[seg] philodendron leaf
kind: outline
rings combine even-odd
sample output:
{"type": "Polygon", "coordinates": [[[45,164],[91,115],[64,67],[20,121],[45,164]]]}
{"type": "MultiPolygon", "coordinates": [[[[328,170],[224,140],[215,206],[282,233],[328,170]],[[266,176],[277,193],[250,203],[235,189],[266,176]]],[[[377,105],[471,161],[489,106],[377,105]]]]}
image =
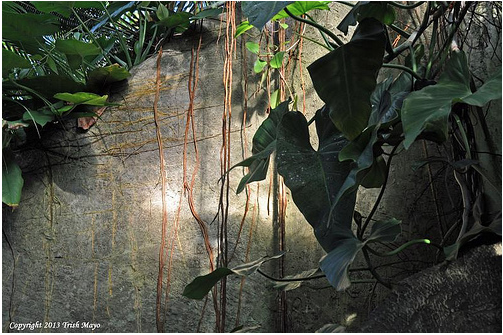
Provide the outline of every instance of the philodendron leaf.
{"type": "Polygon", "coordinates": [[[14,68],[30,68],[31,64],[29,60],[11,51],[6,49],[2,49],[2,73],[3,77],[6,77],[9,71],[14,68]]]}
{"type": "Polygon", "coordinates": [[[260,45],[258,43],[252,42],[246,42],[245,47],[251,52],[255,54],[258,54],[260,50],[260,45]]]}
{"type": "Polygon", "coordinates": [[[314,268],[316,269],[312,269],[304,271],[295,275],[286,276],[281,279],[287,279],[290,281],[285,281],[277,282],[274,284],[274,288],[279,289],[283,291],[288,291],[293,290],[301,286],[304,281],[306,278],[310,278],[316,274],[321,274],[321,272],[319,268],[314,268]],[[296,280],[294,279],[300,279],[297,281],[293,281],[291,280],[296,280]]]}
{"type": "Polygon", "coordinates": [[[288,5],[294,1],[243,1],[241,5],[244,16],[248,17],[249,23],[257,28],[261,30],[266,23],[270,20],[280,11],[288,5]]]}
{"type": "Polygon", "coordinates": [[[43,127],[46,124],[53,121],[55,117],[54,112],[53,114],[50,110],[42,109],[41,110],[33,111],[26,111],[23,115],[23,120],[27,121],[31,120],[36,123],[43,127]]]}
{"type": "Polygon", "coordinates": [[[277,127],[283,116],[288,110],[289,101],[284,101],[275,108],[271,110],[270,114],[257,130],[253,138],[252,156],[233,166],[230,170],[238,166],[242,166],[249,167],[249,172],[241,180],[237,189],[237,193],[240,193],[248,183],[265,179],[268,169],[270,157],[271,154],[276,148],[277,127]]]}
{"type": "Polygon", "coordinates": [[[472,94],[469,85],[469,81],[470,75],[465,54],[462,52],[452,53],[451,57],[447,63],[445,71],[440,78],[438,84],[432,86],[428,86],[419,91],[413,92],[404,100],[401,114],[405,139],[404,146],[407,150],[418,136],[424,131],[433,136],[432,138],[439,142],[446,141],[448,134],[448,120],[451,110],[452,105],[456,103],[461,102],[477,106],[482,106],[491,100],[501,98],[501,70],[495,72],[495,74],[485,82],[485,84],[472,94]]]}
{"type": "Polygon", "coordinates": [[[356,138],[367,125],[371,111],[370,97],[376,86],[377,74],[382,65],[386,38],[382,24],[375,19],[369,18],[363,20],[358,26],[350,42],[338,48],[311,64],[308,68],[316,91],[321,99],[326,103],[329,108],[330,117],[338,129],[350,140],[356,138]]]}
{"type": "Polygon", "coordinates": [[[233,273],[230,269],[223,267],[222,268],[218,268],[212,272],[206,275],[197,277],[190,283],[186,286],[182,294],[182,295],[187,297],[187,298],[200,300],[204,298],[216,283],[223,278],[233,273]]]}
{"type": "Polygon", "coordinates": [[[357,21],[357,17],[360,6],[361,6],[370,2],[368,1],[358,1],[352,8],[339,24],[336,28],[341,31],[346,35],[348,34],[348,30],[349,26],[353,26],[356,25],[357,21]]]}
{"type": "Polygon", "coordinates": [[[56,12],[67,18],[70,18],[71,10],[74,5],[74,1],[33,1],[32,3],[36,8],[38,10],[45,13],[56,12]]]}
{"type": "Polygon", "coordinates": [[[282,252],[273,256],[265,256],[257,260],[237,266],[231,269],[224,267],[218,268],[212,272],[206,275],[197,277],[190,283],[186,286],[182,294],[184,296],[191,299],[195,299],[202,300],[216,283],[223,278],[231,274],[235,274],[241,276],[248,276],[252,274],[265,262],[282,257],[286,252],[282,252]]]}
{"type": "Polygon", "coordinates": [[[271,68],[275,68],[276,69],[281,68],[283,61],[284,56],[284,52],[282,51],[277,53],[276,53],[270,61],[270,64],[271,68]]]}
{"type": "Polygon", "coordinates": [[[83,92],[79,92],[75,93],[58,93],[53,96],[60,100],[69,102],[75,104],[81,104],[88,105],[99,106],[114,105],[107,102],[108,95],[101,96],[93,93],[83,92]]]}
{"type": "Polygon", "coordinates": [[[317,132],[319,137],[319,149],[315,152],[310,143],[307,122],[303,114],[296,112],[289,112],[284,115],[278,128],[276,161],[278,173],[283,177],[286,185],[291,191],[293,200],[308,222],[314,229],[315,236],[322,247],[328,252],[334,249],[339,243],[341,237],[353,236],[351,229],[352,216],[355,203],[356,193],[350,194],[334,206],[334,198],[350,170],[350,164],[338,161],[338,153],[347,142],[340,132],[336,128],[322,109],[317,112],[316,123],[317,132]]]}
{"type": "Polygon", "coordinates": [[[372,2],[364,4],[359,7],[357,16],[357,20],[360,21],[366,18],[374,18],[378,20],[384,24],[388,25],[392,24],[395,20],[396,15],[393,7],[386,2],[372,2]]]}
{"type": "Polygon", "coordinates": [[[13,158],[11,154],[5,150],[3,150],[2,179],[2,202],[6,204],[11,207],[18,207],[21,197],[21,193],[24,182],[22,176],[22,172],[20,168],[13,158]]]}
{"type": "MultiPolygon", "coordinates": [[[[328,3],[329,5],[330,1],[295,1],[294,3],[290,4],[286,7],[293,15],[298,16],[305,14],[310,11],[315,9],[324,10],[329,10],[328,3]]],[[[282,10],[271,19],[276,20],[289,17],[289,15],[284,11],[286,10],[282,10]]]]}
{"type": "Polygon", "coordinates": [[[249,21],[243,21],[237,26],[236,30],[235,37],[237,37],[243,34],[247,31],[253,28],[253,25],[250,24],[249,21]]]}
{"type": "Polygon", "coordinates": [[[353,236],[339,241],[338,242],[337,246],[320,260],[320,267],[326,276],[331,285],[339,291],[343,291],[349,287],[351,283],[348,274],[348,268],[352,263],[357,254],[362,248],[364,244],[353,236]]]}
{"type": "Polygon", "coordinates": [[[386,242],[391,242],[395,241],[397,237],[401,232],[401,227],[400,225],[401,221],[394,218],[390,218],[392,219],[376,221],[372,226],[370,234],[366,241],[367,242],[375,241],[386,242]]]}

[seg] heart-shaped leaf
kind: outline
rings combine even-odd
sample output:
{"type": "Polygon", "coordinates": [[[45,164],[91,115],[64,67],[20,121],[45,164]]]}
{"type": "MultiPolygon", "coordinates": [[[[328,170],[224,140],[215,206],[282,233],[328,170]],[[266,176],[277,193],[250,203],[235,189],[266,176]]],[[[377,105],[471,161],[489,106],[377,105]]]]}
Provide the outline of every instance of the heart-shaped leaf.
{"type": "Polygon", "coordinates": [[[289,101],[285,101],[280,104],[274,109],[272,109],[269,115],[257,130],[253,138],[252,156],[233,166],[230,170],[238,166],[242,166],[249,167],[249,172],[241,180],[237,189],[237,193],[241,192],[247,184],[256,181],[264,180],[267,174],[271,154],[276,148],[277,127],[283,116],[288,110],[289,101]]]}
{"type": "Polygon", "coordinates": [[[197,277],[190,283],[186,286],[182,295],[187,297],[187,298],[200,300],[204,298],[216,283],[223,278],[231,274],[235,274],[241,276],[248,276],[254,273],[265,262],[282,257],[286,252],[282,252],[273,256],[265,256],[257,260],[237,266],[231,269],[224,267],[218,268],[212,272],[206,275],[197,277]]]}
{"type": "Polygon", "coordinates": [[[249,23],[257,28],[261,30],[265,24],[275,16],[275,15],[292,2],[293,1],[244,1],[241,4],[244,16],[248,17],[249,23]]]}
{"type": "Polygon", "coordinates": [[[407,150],[418,136],[423,132],[430,134],[430,138],[439,142],[446,141],[448,134],[448,120],[453,103],[462,102],[477,106],[482,106],[491,100],[501,98],[501,71],[497,71],[488,81],[473,94],[470,89],[469,84],[470,75],[465,54],[461,52],[452,53],[451,57],[447,63],[445,71],[440,78],[438,84],[431,86],[427,86],[419,91],[413,92],[405,99],[402,108],[402,120],[405,139],[403,144],[407,150]]]}
{"type": "Polygon", "coordinates": [[[321,99],[326,103],[329,108],[330,117],[339,130],[350,140],[356,138],[367,125],[371,111],[370,97],[376,86],[377,73],[381,67],[386,38],[382,24],[377,20],[369,18],[362,21],[358,26],[350,42],[338,48],[316,61],[308,67],[315,89],[321,99]]]}
{"type": "Polygon", "coordinates": [[[323,109],[317,112],[316,121],[316,126],[319,139],[319,148],[317,152],[311,147],[307,123],[304,115],[298,112],[290,112],[285,114],[278,128],[277,147],[277,171],[284,179],[285,184],[291,191],[293,200],[308,222],[314,229],[315,236],[322,247],[328,252],[337,246],[341,237],[353,236],[351,229],[351,223],[356,194],[350,194],[333,207],[334,197],[349,173],[350,165],[345,162],[339,162],[338,153],[348,141],[337,131],[323,109]]]}
{"type": "MultiPolygon", "coordinates": [[[[330,1],[295,1],[294,3],[290,4],[286,7],[293,15],[298,16],[305,14],[310,11],[315,9],[324,10],[329,10],[328,3],[329,5],[330,1]]],[[[273,20],[279,20],[290,16],[284,11],[286,10],[282,10],[271,19],[273,20]]]]}

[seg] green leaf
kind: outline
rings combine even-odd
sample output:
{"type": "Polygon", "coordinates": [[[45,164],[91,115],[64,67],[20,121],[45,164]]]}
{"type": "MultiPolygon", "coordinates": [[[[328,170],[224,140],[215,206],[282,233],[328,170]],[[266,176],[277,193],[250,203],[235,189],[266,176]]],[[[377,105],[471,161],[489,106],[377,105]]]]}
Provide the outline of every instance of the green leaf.
{"type": "Polygon", "coordinates": [[[257,271],[258,268],[264,263],[273,259],[277,259],[283,256],[286,252],[283,251],[273,256],[265,256],[257,260],[248,263],[242,264],[232,268],[232,272],[238,275],[243,276],[248,276],[252,274],[257,271]]]}
{"type": "Polygon", "coordinates": [[[269,65],[273,68],[277,69],[281,68],[282,65],[285,52],[281,51],[281,52],[276,53],[270,61],[269,65]]]}
{"type": "Polygon", "coordinates": [[[462,52],[452,54],[446,65],[445,71],[440,78],[438,84],[432,86],[428,86],[419,91],[413,92],[406,98],[403,104],[401,113],[404,133],[405,137],[404,146],[407,150],[418,136],[423,132],[428,132],[429,138],[441,143],[446,140],[448,136],[448,119],[451,111],[452,105],[458,102],[462,102],[478,106],[482,106],[491,100],[501,98],[501,71],[497,71],[478,91],[472,94],[469,85],[469,80],[470,76],[465,54],[462,52]]]}
{"type": "Polygon", "coordinates": [[[263,122],[257,130],[253,138],[252,156],[237,164],[230,169],[231,170],[238,166],[245,166],[249,167],[249,172],[241,180],[238,186],[236,193],[240,193],[248,183],[264,180],[267,174],[271,154],[276,148],[277,127],[283,116],[288,110],[289,101],[284,101],[276,108],[272,109],[268,117],[263,122]]]}
{"type": "Polygon", "coordinates": [[[23,115],[23,120],[27,121],[31,120],[36,123],[43,127],[44,126],[49,122],[53,121],[55,116],[50,110],[42,109],[41,110],[26,112],[23,115]]]}
{"type": "Polygon", "coordinates": [[[61,92],[68,92],[72,93],[84,90],[85,86],[82,84],[74,81],[66,76],[60,75],[56,75],[52,74],[47,76],[39,76],[23,79],[18,82],[22,85],[30,88],[38,92],[46,97],[53,97],[54,94],[61,92]]]}
{"type": "Polygon", "coordinates": [[[108,66],[95,69],[88,74],[87,84],[87,88],[91,90],[98,91],[107,85],[116,82],[126,79],[132,75],[129,72],[118,64],[113,64],[108,66]]]}
{"type": "Polygon", "coordinates": [[[278,173],[283,177],[286,185],[290,190],[294,202],[309,223],[314,229],[315,236],[322,247],[329,252],[338,246],[341,236],[345,238],[354,236],[351,230],[352,215],[355,203],[356,193],[347,196],[334,206],[334,198],[350,170],[350,165],[346,162],[339,162],[338,154],[347,142],[340,132],[336,131],[335,127],[321,108],[316,115],[316,126],[319,139],[319,147],[317,152],[311,147],[307,122],[303,114],[296,112],[285,113],[278,128],[276,161],[278,173]]]}
{"type": "Polygon", "coordinates": [[[182,295],[187,297],[187,298],[200,300],[204,298],[216,283],[223,278],[231,274],[235,274],[241,276],[248,276],[252,274],[265,262],[282,257],[286,252],[282,252],[273,256],[265,256],[257,260],[237,266],[231,269],[224,267],[219,268],[206,275],[197,277],[190,283],[186,286],[182,295]]]}
{"type": "Polygon", "coordinates": [[[9,71],[14,68],[31,68],[31,64],[30,61],[23,57],[22,57],[15,53],[11,51],[6,49],[2,49],[2,73],[3,77],[6,77],[9,71]]]}
{"type": "MultiPolygon", "coordinates": [[[[302,280],[298,280],[300,281],[287,281],[275,282],[274,287],[273,285],[274,288],[279,289],[283,291],[290,291],[295,289],[301,286],[304,281],[302,280]]],[[[320,272],[320,268],[314,268],[316,269],[312,269],[304,271],[295,275],[291,275],[283,277],[282,279],[295,280],[293,279],[307,278],[311,277],[320,272]]]]}
{"type": "Polygon", "coordinates": [[[288,24],[284,23],[279,23],[280,25],[283,29],[287,29],[289,27],[288,24]]]}
{"type": "Polygon", "coordinates": [[[59,93],[54,95],[54,98],[64,101],[70,102],[75,104],[79,104],[99,106],[103,106],[107,105],[107,101],[108,95],[99,96],[99,95],[93,93],[83,92],[72,93],[59,93]]]}
{"type": "Polygon", "coordinates": [[[262,72],[264,68],[267,64],[268,63],[259,59],[257,59],[254,65],[254,71],[255,73],[259,73],[262,72]]]}
{"type": "Polygon", "coordinates": [[[258,54],[260,49],[260,47],[258,43],[252,42],[246,42],[245,47],[251,52],[255,54],[258,54]]]}
{"type": "Polygon", "coordinates": [[[352,8],[339,24],[336,28],[341,31],[346,35],[348,34],[348,30],[349,26],[353,26],[356,25],[357,21],[357,17],[360,6],[364,5],[369,3],[369,1],[358,1],[352,8]]]}
{"type": "Polygon", "coordinates": [[[2,39],[13,41],[33,42],[34,38],[53,34],[59,31],[59,21],[55,16],[48,14],[36,14],[28,13],[22,14],[2,12],[2,39]]]}
{"type": "Polygon", "coordinates": [[[101,49],[96,45],[92,43],[88,43],[84,42],[74,39],[68,39],[64,40],[58,39],[55,44],[56,45],[56,49],[63,53],[67,55],[77,55],[83,58],[87,56],[97,55],[101,53],[101,49]]]}
{"type": "Polygon", "coordinates": [[[393,7],[386,2],[372,2],[365,4],[361,5],[358,9],[358,21],[361,21],[366,18],[374,18],[378,20],[384,24],[389,25],[395,21],[396,15],[393,7]]]}
{"type": "Polygon", "coordinates": [[[371,111],[370,97],[376,86],[376,78],[382,62],[386,37],[381,23],[374,19],[365,19],[358,26],[350,42],[338,48],[316,61],[308,67],[315,89],[321,99],[326,103],[329,108],[330,117],[338,129],[350,140],[356,138],[367,125],[371,111]]]}
{"type": "MultiPolygon", "coordinates": [[[[324,10],[329,10],[328,3],[329,5],[330,1],[297,1],[285,7],[294,15],[299,16],[305,14],[310,11],[315,9],[324,10]]],[[[289,17],[289,15],[283,10],[282,10],[271,19],[276,20],[289,17]]]]}
{"type": "Polygon", "coordinates": [[[233,273],[233,271],[227,268],[223,267],[217,269],[210,273],[204,276],[200,276],[196,277],[193,281],[186,286],[182,294],[184,296],[191,299],[195,299],[199,300],[203,299],[217,282],[223,278],[233,273]]]}
{"type": "Polygon", "coordinates": [[[349,287],[351,283],[348,274],[348,269],[363,246],[363,243],[354,237],[340,240],[336,248],[331,251],[320,260],[320,267],[326,276],[331,285],[339,291],[343,291],[349,287]]]}
{"type": "Polygon", "coordinates": [[[169,12],[165,5],[161,4],[160,3],[156,12],[156,14],[159,20],[161,21],[169,17],[169,12]]]}
{"type": "Polygon", "coordinates": [[[71,13],[72,13],[71,9],[74,5],[75,1],[30,1],[35,7],[38,10],[45,13],[56,12],[69,19],[71,13]]]}
{"type": "Polygon", "coordinates": [[[386,242],[394,242],[398,236],[401,232],[401,221],[394,218],[390,218],[392,219],[376,221],[372,226],[370,234],[366,241],[367,242],[375,241],[386,242]]]}
{"type": "Polygon", "coordinates": [[[185,29],[189,28],[190,22],[191,13],[185,12],[178,12],[176,13],[169,15],[171,16],[166,17],[159,22],[159,24],[168,28],[172,28],[179,27],[185,29]]]}
{"type": "Polygon", "coordinates": [[[279,89],[273,92],[270,97],[270,104],[271,109],[272,109],[276,108],[279,104],[279,89]]]}
{"type": "Polygon", "coordinates": [[[206,9],[196,14],[195,16],[191,17],[191,19],[202,19],[210,17],[217,17],[223,12],[223,8],[209,8],[211,9],[206,9]]]}
{"type": "Polygon", "coordinates": [[[247,31],[253,28],[253,24],[252,26],[248,21],[243,21],[237,26],[236,30],[235,37],[237,37],[243,34],[247,31]]]}
{"type": "Polygon", "coordinates": [[[270,20],[280,11],[293,1],[243,1],[241,5],[243,13],[248,19],[250,24],[261,30],[266,23],[270,20]]]}
{"type": "Polygon", "coordinates": [[[6,150],[3,150],[2,179],[2,201],[6,204],[11,207],[18,207],[21,197],[21,193],[24,182],[22,176],[22,172],[20,168],[13,158],[11,153],[6,150]]]}

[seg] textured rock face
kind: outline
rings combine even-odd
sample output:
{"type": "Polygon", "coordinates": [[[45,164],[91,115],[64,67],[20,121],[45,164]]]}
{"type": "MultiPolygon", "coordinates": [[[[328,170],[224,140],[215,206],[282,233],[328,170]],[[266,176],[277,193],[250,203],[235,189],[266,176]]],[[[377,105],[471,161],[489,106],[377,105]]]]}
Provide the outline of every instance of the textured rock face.
{"type": "Polygon", "coordinates": [[[399,284],[393,292],[370,314],[369,319],[362,327],[353,331],[378,333],[383,332],[426,332],[430,333],[443,332],[494,332],[498,333],[502,331],[501,299],[502,289],[501,244],[489,246],[483,246],[472,250],[462,257],[451,263],[446,263],[430,268],[408,278],[399,284]]]}

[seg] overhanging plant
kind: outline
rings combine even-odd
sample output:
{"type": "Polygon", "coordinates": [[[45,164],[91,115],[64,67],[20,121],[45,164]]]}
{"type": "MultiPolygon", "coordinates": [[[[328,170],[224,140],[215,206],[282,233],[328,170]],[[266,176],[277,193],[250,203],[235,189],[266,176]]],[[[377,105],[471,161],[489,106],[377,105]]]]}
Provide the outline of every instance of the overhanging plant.
{"type": "MultiPolygon", "coordinates": [[[[470,86],[471,75],[463,51],[455,50],[449,51],[450,44],[446,44],[437,52],[431,46],[426,70],[421,64],[425,48],[418,43],[418,37],[428,25],[439,18],[431,13],[442,13],[451,9],[440,4],[426,4],[424,20],[415,36],[400,32],[408,40],[394,49],[389,40],[386,26],[399,30],[394,24],[395,8],[402,8],[393,2],[379,3],[362,3],[357,4],[339,26],[342,31],[359,22],[350,43],[343,44],[335,36],[313,21],[292,14],[295,3],[286,5],[284,12],[295,19],[314,26],[333,40],[326,43],[331,51],[308,67],[315,90],[325,104],[309,123],[301,112],[289,111],[289,101],[283,102],[273,109],[257,131],[253,139],[253,155],[235,166],[246,166],[249,171],[240,182],[237,192],[241,192],[247,183],[265,179],[272,153],[276,151],[277,170],[290,190],[295,203],[313,229],[317,240],[327,253],[320,262],[320,267],[330,283],[339,291],[349,287],[348,269],[358,253],[362,251],[372,273],[378,281],[389,287],[372,268],[368,254],[373,242],[393,242],[401,232],[400,221],[395,219],[376,222],[368,229],[386,187],[392,158],[398,150],[408,149],[413,142],[424,139],[440,143],[452,138],[448,129],[465,136],[463,127],[454,128],[453,123],[459,119],[458,106],[482,106],[491,100],[501,98],[501,71],[497,71],[475,93],[470,86]],[[354,215],[357,226],[356,234],[351,230],[356,193],[360,186],[382,188],[374,206],[363,223],[359,215],[354,215]],[[388,78],[377,84],[378,71],[385,66],[403,70],[397,78],[388,78]],[[319,145],[318,151],[310,146],[308,124],[315,122],[319,145]],[[405,65],[388,64],[405,50],[409,50],[405,65]],[[445,69],[436,84],[431,69],[433,65],[445,69]]],[[[501,212],[491,220],[482,222],[481,216],[466,211],[470,204],[464,202],[463,225],[455,244],[444,248],[446,258],[453,259],[460,245],[483,231],[489,231],[501,235],[501,212]],[[469,225],[472,217],[478,220],[469,225]]],[[[257,13],[258,3],[253,4],[255,13],[247,12],[248,5],[243,5],[244,14],[251,18],[249,25],[258,20],[258,28],[271,19],[285,4],[264,2],[262,11],[257,13]]],[[[453,30],[458,28],[471,3],[457,5],[453,30]]],[[[455,176],[468,168],[480,173],[475,161],[464,165],[461,160],[453,163],[455,176]]],[[[415,243],[424,243],[442,247],[426,238],[408,242],[387,254],[392,255],[415,243]]],[[[471,149],[466,143],[465,151],[469,153],[471,149]]]]}

